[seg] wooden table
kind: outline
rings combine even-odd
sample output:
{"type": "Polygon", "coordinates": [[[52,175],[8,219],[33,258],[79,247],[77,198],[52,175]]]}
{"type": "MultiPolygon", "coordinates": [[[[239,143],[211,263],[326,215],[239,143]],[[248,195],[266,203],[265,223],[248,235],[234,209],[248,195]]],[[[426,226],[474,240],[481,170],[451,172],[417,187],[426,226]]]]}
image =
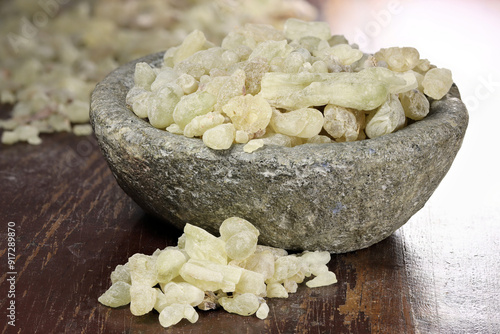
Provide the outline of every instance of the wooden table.
{"type": "MultiPolygon", "coordinates": [[[[303,283],[289,299],[269,299],[270,313],[266,321],[253,317],[243,317],[220,311],[200,312],[199,322],[191,324],[185,320],[172,328],[164,329],[159,325],[157,313],[135,318],[126,307],[113,309],[102,306],[96,300],[110,285],[109,275],[116,265],[125,263],[132,254],[139,252],[150,254],[156,249],[175,244],[181,232],[144,213],[118,186],[106,164],[93,137],[79,137],[66,133],[44,136],[40,147],[21,144],[0,147],[0,231],[1,285],[0,306],[2,317],[1,333],[281,333],[500,333],[499,291],[500,249],[499,208],[487,205],[483,211],[466,214],[465,208],[454,208],[453,203],[439,204],[443,196],[437,193],[423,209],[391,237],[369,248],[346,254],[334,255],[328,267],[337,274],[338,284],[309,290],[303,283]],[[8,228],[15,223],[15,265],[8,269],[8,228]],[[5,322],[11,300],[16,302],[15,328],[5,322]],[[15,290],[15,297],[7,295],[15,290]]],[[[443,182],[444,190],[454,190],[448,183],[443,182]]]]}

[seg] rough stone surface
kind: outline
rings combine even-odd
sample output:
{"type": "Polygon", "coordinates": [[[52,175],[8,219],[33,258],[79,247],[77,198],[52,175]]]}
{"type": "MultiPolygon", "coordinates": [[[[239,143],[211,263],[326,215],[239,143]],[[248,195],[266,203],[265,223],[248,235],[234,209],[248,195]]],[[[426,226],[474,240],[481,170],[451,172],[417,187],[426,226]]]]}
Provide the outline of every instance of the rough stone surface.
{"type": "Polygon", "coordinates": [[[144,61],[156,66],[162,63],[162,53],[151,55],[120,67],[97,85],[91,99],[91,122],[103,153],[120,186],[145,210],[180,228],[188,222],[216,233],[221,222],[227,217],[238,216],[247,219],[261,231],[258,242],[282,248],[300,250],[326,250],[337,253],[351,251],[367,247],[386,238],[405,223],[414,214],[423,207],[449,169],[462,143],[468,122],[468,114],[455,86],[442,100],[431,103],[431,112],[424,120],[414,123],[395,133],[373,139],[346,143],[308,144],[292,148],[267,146],[252,153],[244,153],[242,144],[235,144],[230,150],[218,151],[207,148],[200,139],[180,136],[156,129],[143,120],[138,118],[126,107],[125,98],[128,89],[133,86],[134,63],[144,61]]]}

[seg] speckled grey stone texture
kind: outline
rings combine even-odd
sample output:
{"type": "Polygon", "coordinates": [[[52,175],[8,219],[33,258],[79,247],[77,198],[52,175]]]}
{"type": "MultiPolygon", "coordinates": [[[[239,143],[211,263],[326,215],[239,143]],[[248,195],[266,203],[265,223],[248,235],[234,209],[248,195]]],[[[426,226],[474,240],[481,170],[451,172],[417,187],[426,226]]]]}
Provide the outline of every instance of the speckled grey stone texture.
{"type": "Polygon", "coordinates": [[[189,223],[202,227],[217,235],[220,223],[227,217],[238,216],[247,219],[261,231],[259,243],[295,250],[326,250],[336,253],[351,251],[367,247],[391,235],[425,204],[449,169],[462,143],[468,122],[468,114],[455,86],[444,99],[432,103],[430,116],[394,133],[374,139],[348,143],[320,144],[308,144],[292,148],[267,146],[252,153],[244,153],[240,143],[225,151],[217,151],[207,148],[200,139],[184,137],[153,128],[149,123],[136,117],[125,105],[126,92],[133,86],[134,65],[138,61],[144,61],[156,66],[162,62],[162,52],[141,59],[118,68],[100,83],[92,94],[91,109],[91,122],[103,153],[120,186],[145,210],[180,228],[189,223]]]}

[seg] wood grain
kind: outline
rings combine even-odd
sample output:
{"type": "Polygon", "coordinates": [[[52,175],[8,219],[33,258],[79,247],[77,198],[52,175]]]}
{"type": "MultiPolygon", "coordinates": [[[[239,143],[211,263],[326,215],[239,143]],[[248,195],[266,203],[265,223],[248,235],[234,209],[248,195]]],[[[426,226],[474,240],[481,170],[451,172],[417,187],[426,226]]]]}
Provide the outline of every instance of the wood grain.
{"type": "Polygon", "coordinates": [[[220,311],[200,312],[200,320],[195,325],[184,321],[166,331],[159,324],[155,313],[140,317],[132,316],[128,308],[110,309],[99,304],[96,298],[110,286],[109,275],[116,265],[126,262],[129,256],[138,252],[150,254],[156,249],[175,244],[181,232],[143,212],[117,185],[92,137],[77,137],[70,134],[43,136],[44,143],[40,146],[23,145],[2,146],[0,155],[1,213],[0,253],[2,261],[0,308],[6,310],[6,223],[12,220],[17,225],[16,290],[17,320],[15,329],[5,323],[0,333],[302,333],[495,333],[500,331],[498,316],[499,229],[496,217],[478,217],[457,229],[456,224],[427,207],[420,212],[403,228],[387,239],[367,249],[333,256],[329,266],[337,275],[339,282],[333,286],[309,289],[303,285],[288,299],[269,299],[270,315],[264,322],[254,317],[241,317],[220,311]],[[488,231],[486,241],[483,233],[473,229],[478,224],[488,231]]]}

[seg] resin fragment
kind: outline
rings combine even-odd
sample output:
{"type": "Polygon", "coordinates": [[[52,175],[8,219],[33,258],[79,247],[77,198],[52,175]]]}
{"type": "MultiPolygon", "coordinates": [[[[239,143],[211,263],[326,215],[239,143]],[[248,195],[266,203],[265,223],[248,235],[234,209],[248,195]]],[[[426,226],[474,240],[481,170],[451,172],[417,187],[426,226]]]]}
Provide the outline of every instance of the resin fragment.
{"type": "Polygon", "coordinates": [[[404,126],[406,119],[403,107],[397,96],[397,95],[392,94],[383,105],[369,114],[366,121],[365,133],[370,138],[374,138],[391,133],[404,126]]]}
{"type": "Polygon", "coordinates": [[[1,140],[2,144],[11,145],[16,143],[19,141],[19,137],[16,131],[4,131],[2,134],[1,140]]]}
{"type": "Polygon", "coordinates": [[[152,68],[147,63],[141,62],[136,64],[135,68],[134,77],[134,82],[136,87],[139,87],[144,89],[149,90],[151,89],[151,85],[154,81],[156,79],[156,75],[152,68]]]}
{"type": "Polygon", "coordinates": [[[255,151],[264,146],[264,142],[265,143],[263,139],[255,139],[248,141],[246,145],[243,148],[244,152],[249,153],[251,153],[255,151]]]}
{"type": "Polygon", "coordinates": [[[207,130],[212,128],[223,123],[225,119],[220,113],[212,112],[203,115],[197,116],[190,121],[185,127],[183,131],[184,136],[189,137],[202,136],[207,130]]]}
{"type": "Polygon", "coordinates": [[[232,217],[225,219],[222,223],[219,228],[219,232],[222,240],[226,241],[236,234],[242,232],[249,232],[253,234],[258,237],[260,233],[256,227],[248,221],[242,218],[238,217],[232,217]]]}
{"type": "Polygon", "coordinates": [[[27,141],[31,139],[38,138],[39,134],[39,130],[35,127],[31,125],[23,125],[16,128],[15,131],[17,134],[19,142],[20,141],[27,141]]]}
{"type": "Polygon", "coordinates": [[[324,128],[327,133],[335,139],[339,141],[354,141],[358,138],[360,130],[364,127],[365,119],[365,113],[362,111],[331,105],[327,105],[324,109],[324,128]]]}
{"type": "Polygon", "coordinates": [[[185,132],[184,131],[178,124],[174,123],[172,124],[166,128],[166,132],[167,131],[173,134],[181,135],[185,132]]]}
{"type": "Polygon", "coordinates": [[[130,298],[131,300],[130,305],[130,309],[132,314],[138,316],[146,314],[150,312],[154,307],[156,302],[157,294],[155,289],[147,285],[137,284],[133,283],[130,288],[130,298]]]}
{"type": "Polygon", "coordinates": [[[360,72],[377,80],[385,84],[387,88],[389,93],[394,94],[398,94],[412,89],[417,88],[418,84],[416,77],[413,71],[401,72],[394,72],[385,68],[381,67],[370,67],[360,72]]]}
{"type": "Polygon", "coordinates": [[[271,118],[272,113],[272,109],[268,102],[263,98],[259,96],[253,96],[249,94],[244,96],[236,96],[229,100],[222,108],[223,112],[229,117],[234,125],[235,129],[244,131],[250,134],[254,134],[265,130],[271,118]]]}
{"type": "Polygon", "coordinates": [[[265,41],[257,45],[250,55],[248,59],[251,60],[257,58],[265,58],[269,63],[272,59],[279,58],[283,58],[287,56],[287,55],[291,53],[292,49],[288,44],[286,40],[278,41],[274,41],[265,41]]]}
{"type": "Polygon", "coordinates": [[[245,144],[249,142],[251,135],[246,132],[242,130],[236,130],[235,135],[235,142],[237,143],[241,143],[245,144]]]}
{"type": "Polygon", "coordinates": [[[363,56],[363,52],[357,49],[352,48],[349,44],[339,44],[334,46],[320,50],[314,53],[315,56],[322,58],[326,56],[333,56],[336,61],[341,65],[345,66],[350,65],[361,59],[363,56]]]}
{"type": "Polygon", "coordinates": [[[249,293],[242,294],[238,294],[233,297],[224,297],[219,300],[220,305],[228,312],[238,314],[244,316],[249,316],[255,313],[258,309],[260,305],[258,298],[256,295],[249,293]]]}
{"type": "Polygon", "coordinates": [[[370,110],[376,108],[386,101],[388,90],[388,85],[380,81],[369,72],[364,71],[356,73],[334,73],[316,74],[303,72],[295,74],[277,73],[266,73],[263,77],[261,83],[261,95],[273,106],[277,108],[292,109],[330,104],[362,110],[370,110]]]}
{"type": "Polygon", "coordinates": [[[158,282],[162,283],[171,281],[174,278],[179,275],[180,269],[185,262],[188,262],[185,254],[179,250],[175,249],[168,249],[161,252],[158,256],[156,260],[157,280],[158,282]]]}
{"type": "MultiPolygon", "coordinates": [[[[305,58],[306,56],[298,52],[291,52],[284,60],[282,66],[282,71],[286,73],[297,73],[304,67],[304,63],[306,62],[305,58]]],[[[308,50],[303,49],[306,51],[308,50]]],[[[310,54],[309,57],[310,59],[310,54]]]]}
{"type": "Polygon", "coordinates": [[[236,130],[234,124],[228,123],[230,124],[221,124],[209,129],[203,133],[203,137],[202,138],[205,145],[210,148],[216,150],[224,150],[229,149],[232,145],[235,137],[236,130]]]}
{"type": "Polygon", "coordinates": [[[245,91],[245,84],[246,74],[242,69],[238,69],[229,76],[222,76],[217,78],[213,78],[209,85],[216,82],[220,82],[214,95],[217,97],[217,102],[214,108],[217,112],[222,112],[224,106],[234,97],[244,95],[245,91]]]}
{"type": "Polygon", "coordinates": [[[75,100],[71,102],[73,103],[68,104],[65,109],[63,109],[66,115],[71,123],[88,123],[90,119],[89,114],[89,107],[87,103],[79,100],[75,100]]]}
{"type": "Polygon", "coordinates": [[[244,27],[240,32],[245,36],[246,42],[249,46],[254,46],[259,43],[270,40],[279,41],[286,39],[283,31],[277,29],[270,25],[266,24],[255,24],[247,23],[244,27]]]}
{"type": "Polygon", "coordinates": [[[150,102],[152,107],[147,109],[147,116],[150,122],[153,126],[157,128],[164,129],[170,125],[174,122],[173,114],[176,106],[180,100],[181,95],[177,89],[173,86],[169,86],[160,90],[158,94],[154,95],[153,102],[150,102]]]}
{"type": "Polygon", "coordinates": [[[225,248],[225,243],[220,239],[216,237],[199,227],[187,223],[184,228],[185,242],[183,249],[189,256],[191,259],[202,260],[223,264],[227,264],[227,256],[225,248]]]}
{"type": "Polygon", "coordinates": [[[0,128],[2,128],[5,130],[14,130],[20,124],[15,120],[14,119],[4,120],[0,119],[0,128]]]}
{"type": "Polygon", "coordinates": [[[269,307],[266,302],[262,303],[261,303],[256,313],[256,316],[260,319],[262,320],[267,318],[269,311],[269,307]]]}
{"type": "Polygon", "coordinates": [[[143,88],[136,86],[134,86],[128,93],[126,97],[126,102],[131,108],[134,113],[140,118],[146,118],[148,115],[148,110],[150,103],[149,99],[153,97],[153,94],[143,88]]]}
{"type": "Polygon", "coordinates": [[[183,73],[176,79],[176,83],[180,86],[184,93],[185,94],[190,94],[195,92],[198,88],[198,81],[192,76],[188,74],[184,73],[183,73]]]}
{"type": "Polygon", "coordinates": [[[189,305],[185,305],[184,308],[184,318],[188,320],[190,323],[194,323],[198,321],[199,317],[198,313],[196,311],[193,306],[189,305]]]}
{"type": "Polygon", "coordinates": [[[201,289],[193,285],[186,282],[178,282],[177,284],[181,287],[184,295],[184,297],[183,301],[188,304],[192,306],[196,306],[200,304],[203,300],[205,296],[204,291],[201,289]]]}
{"type": "MultiPolygon", "coordinates": [[[[157,93],[164,88],[169,87],[173,87],[179,84],[175,83],[179,80],[179,76],[178,72],[171,68],[165,68],[159,72],[154,80],[151,84],[151,88],[150,91],[157,93]]],[[[182,97],[182,91],[176,94],[182,97]]],[[[179,86],[177,91],[183,89],[179,86]]],[[[190,76],[188,74],[182,73],[186,76],[190,76]]],[[[133,86],[136,87],[138,86],[133,86]]]]}
{"type": "Polygon", "coordinates": [[[118,281],[113,283],[109,289],[102,295],[97,300],[103,305],[115,308],[129,304],[131,300],[130,293],[130,284],[122,281],[118,281]]]}
{"type": "Polygon", "coordinates": [[[271,145],[289,147],[293,147],[302,144],[302,139],[297,137],[293,137],[278,133],[275,133],[271,131],[268,132],[270,133],[266,133],[265,137],[262,138],[262,140],[265,145],[271,145]]]}
{"type": "Polygon", "coordinates": [[[290,136],[294,136],[302,138],[310,138],[319,134],[323,126],[324,122],[323,114],[315,108],[304,108],[298,109],[286,113],[282,113],[274,108],[270,124],[275,132],[290,136]]]}
{"type": "Polygon", "coordinates": [[[201,64],[189,61],[189,59],[186,60],[181,62],[175,65],[173,69],[177,72],[187,74],[200,81],[203,76],[206,75],[206,70],[201,64]]]}
{"type": "Polygon", "coordinates": [[[176,105],[173,114],[173,119],[182,129],[193,119],[197,116],[203,115],[208,113],[212,111],[214,106],[216,102],[216,97],[211,94],[206,92],[201,92],[199,91],[192,94],[182,96],[182,97],[176,105]]]}
{"type": "Polygon", "coordinates": [[[301,268],[301,263],[298,257],[291,255],[280,257],[275,260],[275,271],[273,277],[267,280],[267,282],[277,282],[282,283],[285,279],[290,278],[297,274],[301,268]]]}
{"type": "Polygon", "coordinates": [[[288,255],[288,253],[285,249],[274,247],[262,245],[258,245],[256,249],[256,254],[260,253],[267,252],[271,253],[274,257],[276,259],[282,256],[284,256],[288,255]]]}
{"type": "Polygon", "coordinates": [[[198,51],[203,50],[206,42],[207,42],[205,35],[200,30],[195,30],[187,36],[179,47],[175,52],[173,56],[173,64],[177,64],[182,61],[189,57],[198,51]]]}
{"type": "Polygon", "coordinates": [[[288,293],[283,285],[280,283],[274,282],[276,283],[268,283],[267,285],[266,294],[268,298],[288,298],[288,293]]]}
{"type": "Polygon", "coordinates": [[[199,288],[189,283],[185,282],[169,282],[165,284],[160,284],[163,292],[164,300],[164,305],[166,306],[177,303],[187,304],[192,306],[196,306],[202,302],[205,295],[203,291],[199,288]]]}
{"type": "Polygon", "coordinates": [[[324,273],[321,273],[313,279],[306,282],[306,285],[311,288],[325,286],[333,284],[337,282],[336,275],[332,272],[328,271],[324,273]]]}
{"type": "Polygon", "coordinates": [[[157,294],[155,303],[154,308],[159,314],[165,307],[169,305],[169,303],[166,297],[162,291],[162,290],[158,288],[154,288],[157,294]]]}
{"type": "Polygon", "coordinates": [[[160,312],[159,317],[159,321],[162,326],[166,328],[176,324],[180,322],[181,320],[185,318],[192,323],[195,323],[198,319],[198,314],[192,306],[184,304],[173,304],[166,307],[160,312]]]}
{"type": "Polygon", "coordinates": [[[349,44],[349,42],[344,35],[333,35],[328,41],[328,42],[330,46],[334,46],[340,44],[349,44]]]}
{"type": "MultiPolygon", "coordinates": [[[[223,274],[214,269],[206,268],[192,261],[191,261],[182,266],[180,274],[184,280],[205,290],[214,291],[220,289],[223,284],[223,274]]],[[[231,290],[229,289],[224,286],[227,290],[231,290]]]]}
{"type": "Polygon", "coordinates": [[[197,52],[184,61],[189,63],[198,65],[204,70],[204,74],[208,74],[212,77],[225,74],[225,70],[233,64],[225,63],[223,56],[225,50],[220,47],[214,46],[205,50],[197,52]]]}
{"type": "Polygon", "coordinates": [[[235,293],[251,293],[258,296],[262,297],[266,297],[266,286],[264,276],[260,273],[253,271],[244,269],[241,274],[240,279],[236,286],[235,293]]]}
{"type": "Polygon", "coordinates": [[[243,269],[241,268],[206,261],[190,259],[187,263],[182,266],[180,274],[184,280],[196,286],[205,291],[209,290],[212,291],[222,290],[224,292],[234,292],[236,288],[236,284],[239,282],[243,269]]]}
{"type": "Polygon", "coordinates": [[[146,285],[152,287],[157,283],[156,259],[150,256],[143,254],[138,253],[130,257],[128,263],[128,267],[130,272],[131,280],[132,284],[142,285],[146,285]]]}
{"type": "Polygon", "coordinates": [[[271,252],[266,250],[267,251],[257,252],[245,259],[241,264],[242,267],[248,270],[258,273],[262,274],[264,279],[267,280],[273,277],[275,269],[275,260],[274,256],[271,252]]]}
{"type": "Polygon", "coordinates": [[[288,293],[294,293],[297,291],[298,287],[298,285],[296,281],[292,279],[285,279],[283,283],[283,286],[287,292],[288,293]]]}
{"type": "Polygon", "coordinates": [[[242,231],[235,234],[226,240],[226,251],[229,258],[237,260],[241,260],[246,258],[255,252],[256,246],[257,246],[258,236],[250,231],[242,231]]]}
{"type": "Polygon", "coordinates": [[[414,48],[410,47],[391,47],[382,49],[375,54],[376,59],[379,61],[384,61],[388,64],[389,69],[398,72],[404,72],[412,69],[419,64],[420,60],[420,56],[418,51],[414,48]]]}
{"type": "Polygon", "coordinates": [[[126,283],[131,284],[131,278],[130,274],[129,265],[127,262],[125,265],[117,265],[112,273],[111,272],[110,278],[112,283],[117,283],[115,282],[121,281],[126,283]]]}
{"type": "Polygon", "coordinates": [[[310,252],[306,252],[302,253],[300,257],[301,261],[305,265],[306,269],[305,276],[310,276],[311,274],[316,276],[320,273],[328,271],[327,265],[331,258],[330,253],[325,251],[320,251],[310,252]]]}
{"type": "Polygon", "coordinates": [[[331,38],[331,32],[328,23],[324,22],[308,22],[301,20],[292,18],[287,20],[284,26],[284,32],[287,39],[294,40],[298,40],[304,37],[314,37],[318,38],[322,40],[327,40],[331,38]]]}
{"type": "Polygon", "coordinates": [[[415,120],[420,120],[424,118],[429,112],[430,108],[430,104],[424,93],[416,89],[400,94],[399,98],[404,110],[406,117],[415,120]]]}
{"type": "Polygon", "coordinates": [[[431,64],[431,62],[427,59],[420,59],[420,60],[417,65],[412,69],[422,75],[423,75],[428,71],[431,69],[436,67],[436,66],[431,64]]]}
{"type": "Polygon", "coordinates": [[[423,92],[428,96],[434,99],[438,100],[445,96],[451,87],[453,83],[452,75],[450,70],[442,68],[433,68],[426,73],[422,82],[423,92]]]}

